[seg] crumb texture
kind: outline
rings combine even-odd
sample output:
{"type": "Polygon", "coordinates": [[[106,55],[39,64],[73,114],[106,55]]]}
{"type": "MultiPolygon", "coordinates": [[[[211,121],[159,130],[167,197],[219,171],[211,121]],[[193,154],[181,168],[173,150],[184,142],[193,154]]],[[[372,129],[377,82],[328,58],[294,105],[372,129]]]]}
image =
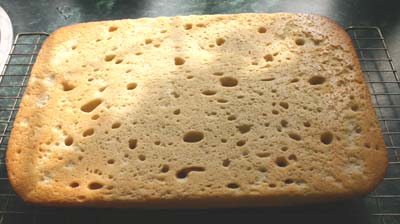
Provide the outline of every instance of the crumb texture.
{"type": "Polygon", "coordinates": [[[13,129],[7,154],[7,163],[9,178],[16,192],[28,201],[45,204],[107,206],[232,206],[257,205],[289,205],[341,199],[362,195],[370,191],[383,177],[386,167],[386,150],[381,132],[363,75],[350,39],[342,28],[326,18],[314,15],[281,13],[277,14],[249,14],[150,18],[87,23],[68,26],[55,31],[46,41],[37,59],[13,129]]]}

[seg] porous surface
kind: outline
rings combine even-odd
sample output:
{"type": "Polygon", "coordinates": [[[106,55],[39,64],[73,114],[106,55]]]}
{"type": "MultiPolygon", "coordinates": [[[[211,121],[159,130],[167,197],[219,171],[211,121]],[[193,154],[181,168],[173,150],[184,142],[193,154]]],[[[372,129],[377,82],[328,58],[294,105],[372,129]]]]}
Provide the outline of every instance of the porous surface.
{"type": "Polygon", "coordinates": [[[290,205],[342,199],[367,194],[382,179],[387,165],[386,150],[381,132],[355,51],[346,32],[329,19],[314,15],[277,13],[147,18],[134,20],[107,21],[78,24],[58,29],[45,41],[35,64],[13,128],[7,153],[7,166],[10,181],[16,192],[26,201],[52,205],[196,207],[261,205],[290,205]]]}

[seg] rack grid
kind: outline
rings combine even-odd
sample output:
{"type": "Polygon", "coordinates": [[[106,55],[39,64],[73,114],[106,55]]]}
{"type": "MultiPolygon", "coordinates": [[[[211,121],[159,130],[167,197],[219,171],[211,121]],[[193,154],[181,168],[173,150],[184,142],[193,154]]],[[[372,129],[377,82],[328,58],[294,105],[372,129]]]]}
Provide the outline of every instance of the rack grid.
{"type": "Polygon", "coordinates": [[[5,155],[10,132],[33,65],[43,42],[49,34],[43,32],[25,33],[19,33],[14,42],[5,66],[0,76],[0,224],[24,223],[102,223],[139,221],[154,222],[173,220],[175,222],[185,222],[189,220],[204,221],[228,221],[236,223],[247,222],[255,217],[284,222],[301,221],[331,223],[400,223],[400,81],[382,33],[378,27],[360,26],[353,26],[346,29],[352,39],[357,51],[362,67],[383,132],[388,151],[389,165],[385,178],[379,186],[369,195],[365,198],[326,204],[287,208],[218,209],[176,210],[111,209],[97,208],[63,208],[45,207],[26,204],[14,193],[8,181],[5,163],[5,155]]]}

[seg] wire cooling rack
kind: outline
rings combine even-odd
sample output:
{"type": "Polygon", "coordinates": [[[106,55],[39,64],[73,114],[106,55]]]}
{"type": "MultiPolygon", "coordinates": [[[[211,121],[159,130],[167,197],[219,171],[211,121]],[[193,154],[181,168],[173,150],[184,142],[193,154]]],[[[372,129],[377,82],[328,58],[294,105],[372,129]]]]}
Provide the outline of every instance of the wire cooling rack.
{"type": "Polygon", "coordinates": [[[29,205],[23,202],[13,191],[8,181],[5,164],[5,154],[11,129],[34,62],[41,45],[48,35],[47,33],[21,33],[17,35],[5,67],[0,76],[0,224],[23,223],[113,223],[152,222],[190,222],[190,220],[198,222],[220,222],[241,223],[259,220],[278,221],[282,223],[288,222],[329,223],[400,223],[400,89],[400,83],[383,36],[379,28],[375,27],[350,27],[346,29],[352,38],[358,54],[382,128],[389,155],[389,165],[385,179],[377,188],[377,189],[365,198],[327,204],[288,208],[224,209],[170,210],[107,209],[54,208],[29,205]]]}

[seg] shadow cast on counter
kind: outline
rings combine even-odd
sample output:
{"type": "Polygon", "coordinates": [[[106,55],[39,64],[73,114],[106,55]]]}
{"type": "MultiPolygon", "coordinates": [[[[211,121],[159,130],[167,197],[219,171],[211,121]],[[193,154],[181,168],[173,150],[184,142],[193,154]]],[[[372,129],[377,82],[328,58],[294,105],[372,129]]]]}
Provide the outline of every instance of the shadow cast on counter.
{"type": "MultiPolygon", "coordinates": [[[[57,223],[62,224],[73,223],[78,224],[97,223],[101,224],[118,223],[214,223],[276,223],[284,224],[299,223],[347,223],[356,224],[375,223],[379,217],[369,216],[362,199],[353,200],[330,203],[290,207],[227,208],[211,209],[172,209],[168,210],[162,209],[134,209],[88,208],[71,208],[37,207],[38,215],[29,212],[24,216],[20,214],[15,214],[8,217],[8,219],[21,220],[25,219],[31,222],[34,218],[37,223],[57,223]]],[[[23,222],[10,222],[5,223],[21,223],[23,222]]]]}

